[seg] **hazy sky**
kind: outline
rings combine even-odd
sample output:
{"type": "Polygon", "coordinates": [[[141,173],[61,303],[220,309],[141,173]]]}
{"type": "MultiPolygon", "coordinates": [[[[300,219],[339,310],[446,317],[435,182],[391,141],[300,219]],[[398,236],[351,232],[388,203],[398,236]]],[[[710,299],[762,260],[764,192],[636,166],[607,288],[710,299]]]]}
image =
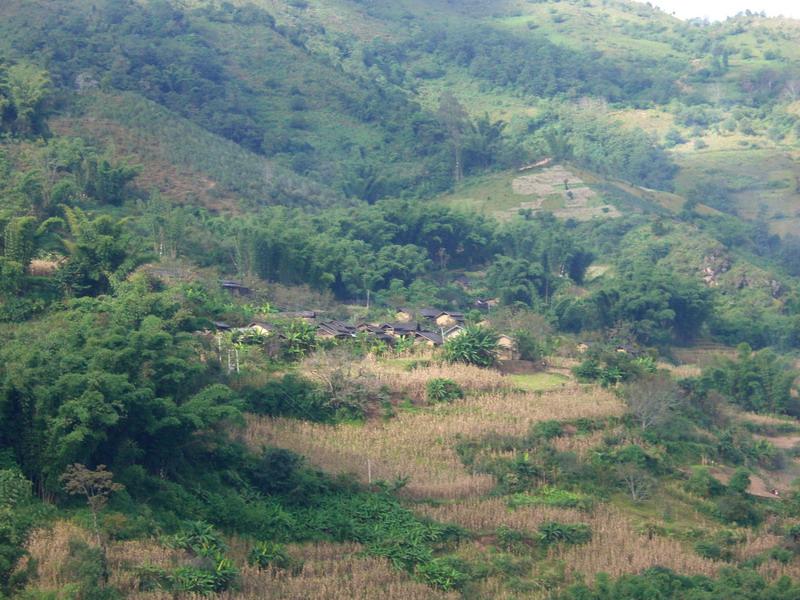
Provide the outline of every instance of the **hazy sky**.
{"type": "Polygon", "coordinates": [[[682,18],[707,17],[712,20],[721,20],[745,10],[749,9],[754,12],[764,11],[771,16],[784,15],[800,19],[800,2],[796,0],[651,0],[652,4],[669,13],[675,12],[677,16],[682,18]]]}

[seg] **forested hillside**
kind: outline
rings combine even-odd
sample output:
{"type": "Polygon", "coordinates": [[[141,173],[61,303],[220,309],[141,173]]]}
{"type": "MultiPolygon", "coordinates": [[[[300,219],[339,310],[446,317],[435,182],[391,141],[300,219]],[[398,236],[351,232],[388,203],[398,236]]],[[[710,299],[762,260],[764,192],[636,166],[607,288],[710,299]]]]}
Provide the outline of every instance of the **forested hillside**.
{"type": "Polygon", "coordinates": [[[4,0],[0,13],[0,599],[318,598],[795,599],[800,591],[800,22],[747,12],[720,24],[677,20],[645,4],[620,0],[400,0],[4,0]]]}

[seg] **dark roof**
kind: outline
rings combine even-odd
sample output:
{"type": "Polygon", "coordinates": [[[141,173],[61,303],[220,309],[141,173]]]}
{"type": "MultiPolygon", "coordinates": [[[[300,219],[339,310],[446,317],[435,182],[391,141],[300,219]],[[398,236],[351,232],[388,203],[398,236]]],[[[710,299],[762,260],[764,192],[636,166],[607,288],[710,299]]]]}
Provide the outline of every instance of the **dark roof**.
{"type": "Polygon", "coordinates": [[[433,332],[427,331],[417,331],[417,336],[431,341],[438,345],[442,345],[443,341],[441,334],[433,332]]]}
{"type": "Polygon", "coordinates": [[[464,314],[460,312],[442,311],[440,313],[436,318],[440,316],[444,315],[448,316],[457,321],[464,321],[464,314]]]}
{"type": "Polygon", "coordinates": [[[412,308],[406,307],[396,307],[396,311],[399,312],[403,312],[414,315],[414,311],[412,308]]]}
{"type": "Polygon", "coordinates": [[[443,331],[444,336],[445,338],[449,337],[452,333],[459,330],[463,330],[464,328],[462,325],[458,324],[455,325],[450,327],[444,330],[443,331]]]}
{"type": "Polygon", "coordinates": [[[490,308],[492,305],[497,303],[497,299],[491,298],[482,299],[478,298],[480,299],[475,300],[474,305],[476,307],[482,309],[486,308],[490,308]]]}
{"type": "Polygon", "coordinates": [[[356,330],[354,326],[340,321],[333,320],[320,323],[318,326],[318,330],[322,330],[332,334],[333,335],[339,337],[350,337],[354,335],[356,330]]]}
{"type": "Polygon", "coordinates": [[[314,311],[303,310],[305,311],[290,311],[278,313],[278,316],[285,318],[315,319],[317,317],[317,313],[314,311]]]}
{"type": "Polygon", "coordinates": [[[434,319],[444,313],[441,310],[432,308],[422,308],[419,312],[422,317],[429,319],[434,319]]]}
{"type": "Polygon", "coordinates": [[[224,322],[220,321],[212,321],[213,325],[218,329],[222,330],[226,330],[231,329],[230,325],[224,322]]]}
{"type": "Polygon", "coordinates": [[[242,283],[230,280],[220,280],[220,284],[223,288],[230,289],[239,289],[248,290],[249,288],[242,283]]]}
{"type": "Polygon", "coordinates": [[[381,341],[391,344],[395,341],[393,337],[384,333],[380,332],[378,333],[372,333],[372,337],[373,337],[381,341]]]}
{"type": "Polygon", "coordinates": [[[388,329],[392,329],[396,332],[403,333],[403,332],[408,333],[415,332],[420,330],[420,325],[416,322],[395,322],[391,323],[384,323],[380,326],[384,331],[388,329]]]}

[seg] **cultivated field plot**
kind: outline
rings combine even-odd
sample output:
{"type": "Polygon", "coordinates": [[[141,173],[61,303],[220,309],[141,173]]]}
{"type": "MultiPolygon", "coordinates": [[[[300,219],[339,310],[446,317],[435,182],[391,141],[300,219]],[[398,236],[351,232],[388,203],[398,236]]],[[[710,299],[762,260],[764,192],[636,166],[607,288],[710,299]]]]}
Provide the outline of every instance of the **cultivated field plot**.
{"type": "Polygon", "coordinates": [[[409,498],[447,500],[468,498],[488,493],[497,484],[491,475],[466,471],[455,450],[458,439],[480,437],[492,433],[513,436],[524,435],[533,423],[554,419],[566,421],[579,418],[600,418],[622,415],[623,405],[612,392],[593,387],[587,388],[573,384],[566,388],[544,393],[488,393],[446,405],[440,405],[413,412],[403,412],[387,422],[372,421],[362,425],[343,424],[327,425],[284,419],[251,417],[243,436],[246,443],[254,448],[269,445],[287,448],[307,456],[312,464],[330,473],[352,473],[362,482],[381,480],[392,481],[399,477],[411,478],[402,492],[409,498]]]}
{"type": "Polygon", "coordinates": [[[574,169],[556,165],[546,168],[531,170],[521,173],[517,171],[496,174],[474,179],[456,191],[441,198],[442,203],[454,207],[488,213],[500,219],[508,219],[517,215],[520,210],[530,209],[533,213],[547,211],[562,219],[589,220],[596,218],[606,219],[620,217],[620,211],[589,186],[587,181],[574,169]]]}
{"type": "MultiPolygon", "coordinates": [[[[297,600],[311,598],[322,600],[370,600],[376,598],[387,600],[455,600],[460,595],[440,591],[416,581],[409,575],[393,567],[387,559],[364,556],[364,548],[357,543],[291,544],[288,549],[302,564],[301,570],[290,577],[285,570],[272,569],[260,570],[249,565],[242,568],[238,591],[214,595],[218,599],[257,600],[297,600]]],[[[112,583],[131,600],[168,600],[176,597],[173,592],[142,590],[139,565],[167,568],[191,565],[198,560],[183,552],[162,546],[156,538],[148,541],[115,541],[108,544],[108,561],[112,583]]],[[[64,566],[70,560],[70,545],[77,541],[87,543],[91,541],[91,535],[85,530],[69,522],[59,521],[52,528],[35,531],[27,545],[29,559],[37,564],[36,584],[39,591],[57,594],[68,587],[70,580],[64,573],[64,566]]],[[[245,563],[250,544],[240,539],[231,539],[229,543],[231,553],[239,563],[245,563]]],[[[199,598],[208,596],[183,594],[180,598],[199,598]]]]}
{"type": "Polygon", "coordinates": [[[532,196],[534,200],[522,202],[515,212],[521,209],[530,209],[535,212],[545,210],[552,212],[558,218],[584,221],[596,218],[613,218],[621,216],[619,212],[614,206],[604,203],[595,191],[590,188],[576,175],[562,166],[555,166],[517,177],[512,183],[513,192],[519,196],[532,196]]]}

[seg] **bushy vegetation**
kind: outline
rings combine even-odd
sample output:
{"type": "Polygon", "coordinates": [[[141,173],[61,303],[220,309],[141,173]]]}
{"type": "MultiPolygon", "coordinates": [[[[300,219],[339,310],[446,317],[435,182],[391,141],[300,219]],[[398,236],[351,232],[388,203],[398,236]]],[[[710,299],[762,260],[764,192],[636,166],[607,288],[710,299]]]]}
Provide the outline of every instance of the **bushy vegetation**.
{"type": "Polygon", "coordinates": [[[451,402],[464,397],[464,393],[460,386],[455,382],[449,379],[443,378],[432,378],[426,385],[426,392],[427,400],[432,403],[445,402],[451,402]]]}
{"type": "Polygon", "coordinates": [[[704,391],[715,391],[727,397],[730,401],[746,410],[757,412],[774,413],[787,413],[797,417],[800,411],[792,390],[798,374],[791,364],[769,350],[755,352],[746,344],[742,344],[738,349],[737,359],[724,359],[704,372],[700,382],[704,391]]]}
{"type": "Polygon", "coordinates": [[[796,586],[785,578],[771,584],[753,571],[743,571],[736,569],[727,570],[717,579],[681,576],[667,569],[656,568],[639,575],[626,576],[616,580],[605,577],[600,578],[593,588],[583,585],[576,586],[561,596],[565,600],[600,600],[606,598],[633,599],[653,595],[667,599],[676,599],[699,597],[720,600],[734,596],[755,600],[766,598],[789,599],[799,591],[796,586]]]}
{"type": "Polygon", "coordinates": [[[445,357],[451,362],[460,362],[482,367],[490,367],[496,363],[498,351],[497,334],[491,330],[483,328],[469,328],[447,341],[444,347],[445,357]]]}

